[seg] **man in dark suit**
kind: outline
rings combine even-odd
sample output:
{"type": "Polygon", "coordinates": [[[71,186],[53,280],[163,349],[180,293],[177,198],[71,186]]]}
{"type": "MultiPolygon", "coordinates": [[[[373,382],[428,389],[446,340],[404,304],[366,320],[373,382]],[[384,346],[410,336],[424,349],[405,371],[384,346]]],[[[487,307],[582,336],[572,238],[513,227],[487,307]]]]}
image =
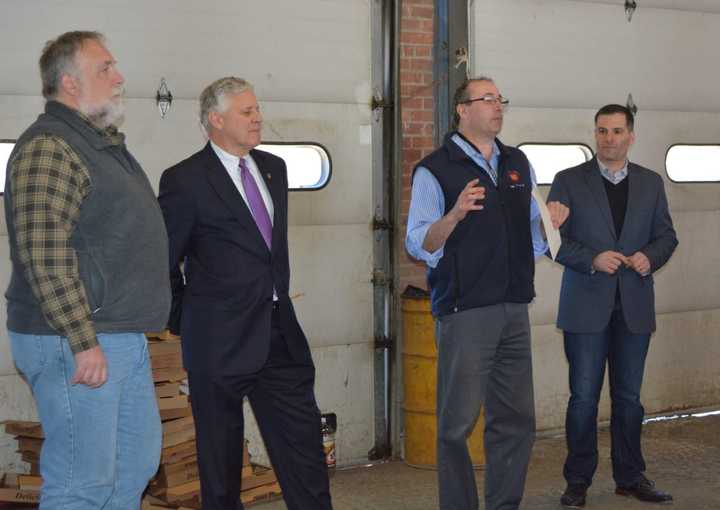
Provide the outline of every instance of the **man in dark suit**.
{"type": "Polygon", "coordinates": [[[597,413],[606,362],[608,366],[612,406],[611,427],[612,465],[617,494],[652,502],[672,501],[670,495],[656,489],[644,474],[646,468],[641,449],[641,432],[644,410],[640,402],[640,392],[650,337],[655,328],[653,274],[667,262],[678,243],[669,212],[662,178],[654,172],[628,161],[627,154],[635,139],[633,113],[623,106],[607,105],[599,110],[595,117],[596,158],[584,164],[562,171],[555,177],[549,197],[568,206],[571,214],[561,229],[562,244],[556,260],[564,266],[557,325],[564,333],[564,346],[569,365],[570,397],[566,419],[566,432],[568,452],[563,472],[568,486],[560,501],[568,508],[582,508],[598,462],[597,439],[597,413]]]}
{"type": "Polygon", "coordinates": [[[297,321],[289,295],[288,216],[287,169],[282,159],[254,148],[260,143],[262,116],[252,88],[247,81],[230,76],[213,82],[200,95],[200,119],[210,141],[203,149],[163,173],[159,198],[168,230],[173,302],[170,329],[182,336],[184,364],[188,372],[197,443],[203,510],[243,509],[239,499],[244,431],[243,398],[248,397],[289,510],[331,510],[328,478],[323,454],[319,411],[314,394],[314,367],[307,341],[297,321]]]}

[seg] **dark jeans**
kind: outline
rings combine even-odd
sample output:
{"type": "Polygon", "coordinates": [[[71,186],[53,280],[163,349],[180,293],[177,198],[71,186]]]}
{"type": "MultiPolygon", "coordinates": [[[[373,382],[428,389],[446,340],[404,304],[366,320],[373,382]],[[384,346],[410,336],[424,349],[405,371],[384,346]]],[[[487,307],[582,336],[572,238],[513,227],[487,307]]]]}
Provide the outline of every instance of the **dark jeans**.
{"type": "Polygon", "coordinates": [[[634,334],[627,328],[621,308],[617,306],[607,327],[601,333],[587,334],[564,332],[564,346],[569,365],[569,375],[571,395],[566,416],[566,433],[568,454],[564,467],[564,476],[568,482],[590,486],[598,464],[597,431],[598,403],[603,383],[606,361],[609,368],[609,377],[611,401],[611,455],[614,481],[620,486],[633,486],[646,467],[641,450],[641,432],[644,410],[640,402],[640,394],[650,334],[634,334]]]}

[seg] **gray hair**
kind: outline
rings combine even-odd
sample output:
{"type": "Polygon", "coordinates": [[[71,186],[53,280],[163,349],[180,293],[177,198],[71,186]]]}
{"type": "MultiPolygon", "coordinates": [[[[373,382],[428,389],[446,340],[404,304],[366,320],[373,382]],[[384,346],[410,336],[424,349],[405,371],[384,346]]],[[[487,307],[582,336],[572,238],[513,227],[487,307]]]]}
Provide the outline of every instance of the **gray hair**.
{"type": "Polygon", "coordinates": [[[244,92],[244,91],[253,89],[252,85],[247,81],[241,78],[231,76],[218,79],[206,87],[202,92],[199,98],[200,106],[200,122],[206,133],[208,132],[209,123],[208,116],[211,111],[222,113],[227,109],[227,104],[226,97],[244,92]]]}
{"type": "Polygon", "coordinates": [[[55,99],[60,87],[60,81],[63,74],[75,75],[77,71],[75,64],[75,56],[86,41],[91,40],[104,44],[104,37],[101,33],[94,31],[70,31],[62,34],[55,39],[47,42],[42,52],[39,63],[42,85],[42,94],[47,99],[55,99]]]}
{"type": "Polygon", "coordinates": [[[494,80],[487,76],[478,76],[480,77],[466,79],[456,90],[454,96],[453,125],[453,129],[457,129],[459,125],[460,117],[457,111],[457,106],[464,103],[470,99],[469,97],[468,90],[470,84],[476,82],[489,82],[494,84],[494,80]]]}

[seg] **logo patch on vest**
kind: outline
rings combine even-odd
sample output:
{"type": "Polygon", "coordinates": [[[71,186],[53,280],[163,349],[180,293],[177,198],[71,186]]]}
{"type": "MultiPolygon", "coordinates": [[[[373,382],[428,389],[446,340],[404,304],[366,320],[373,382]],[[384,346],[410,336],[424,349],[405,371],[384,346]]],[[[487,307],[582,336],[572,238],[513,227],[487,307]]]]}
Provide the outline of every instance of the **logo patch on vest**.
{"type": "Polygon", "coordinates": [[[510,170],[506,173],[509,184],[509,188],[513,189],[516,188],[524,188],[526,184],[522,183],[522,179],[521,175],[518,171],[514,170],[510,170]]]}

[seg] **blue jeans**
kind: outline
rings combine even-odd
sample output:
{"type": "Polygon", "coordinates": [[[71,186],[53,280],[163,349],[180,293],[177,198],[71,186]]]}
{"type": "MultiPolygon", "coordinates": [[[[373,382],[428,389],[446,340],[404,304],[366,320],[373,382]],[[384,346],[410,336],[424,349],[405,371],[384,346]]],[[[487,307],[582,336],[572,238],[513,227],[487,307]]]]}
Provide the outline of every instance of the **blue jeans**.
{"type": "Polygon", "coordinates": [[[641,449],[641,432],[644,410],[640,402],[640,393],[650,338],[650,334],[635,334],[629,331],[623,317],[622,309],[617,306],[606,329],[599,333],[587,334],[564,332],[564,346],[569,365],[569,374],[571,395],[566,414],[566,434],[568,453],[564,468],[564,476],[568,483],[590,486],[598,464],[597,431],[598,403],[603,383],[606,361],[608,365],[611,401],[611,455],[614,481],[620,486],[633,486],[646,468],[641,449]]]}
{"type": "Polygon", "coordinates": [[[139,510],[141,494],[156,471],[159,463],[162,434],[145,337],[138,333],[116,334],[98,334],[98,340],[108,363],[108,381],[99,388],[69,384],[75,369],[75,361],[66,339],[61,336],[20,334],[10,331],[10,341],[15,364],[32,388],[45,437],[40,460],[40,471],[44,481],[40,505],[40,510],[139,510]]]}

